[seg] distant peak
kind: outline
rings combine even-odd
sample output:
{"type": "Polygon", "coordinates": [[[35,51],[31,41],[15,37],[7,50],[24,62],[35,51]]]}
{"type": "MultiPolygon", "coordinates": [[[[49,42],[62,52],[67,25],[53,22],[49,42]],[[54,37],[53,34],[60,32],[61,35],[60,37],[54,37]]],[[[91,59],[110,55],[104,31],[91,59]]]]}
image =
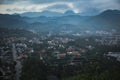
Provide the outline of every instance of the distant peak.
{"type": "Polygon", "coordinates": [[[70,15],[76,14],[73,12],[75,11],[69,10],[65,12],[65,14],[70,15]]]}
{"type": "Polygon", "coordinates": [[[120,15],[120,10],[114,10],[108,9],[110,10],[104,10],[106,11],[102,12],[103,14],[114,13],[118,14],[119,13],[120,15]]]}

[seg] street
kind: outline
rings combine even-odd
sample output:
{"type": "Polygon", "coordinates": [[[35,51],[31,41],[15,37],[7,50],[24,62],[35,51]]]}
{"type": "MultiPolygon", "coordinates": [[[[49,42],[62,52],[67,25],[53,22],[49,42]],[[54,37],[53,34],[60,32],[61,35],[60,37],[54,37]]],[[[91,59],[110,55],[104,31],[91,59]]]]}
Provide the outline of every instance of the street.
{"type": "Polygon", "coordinates": [[[13,59],[16,63],[15,68],[16,73],[15,74],[15,80],[20,80],[21,69],[22,67],[21,62],[18,60],[17,59],[18,56],[17,55],[16,46],[15,48],[15,43],[12,43],[12,47],[13,59]]]}

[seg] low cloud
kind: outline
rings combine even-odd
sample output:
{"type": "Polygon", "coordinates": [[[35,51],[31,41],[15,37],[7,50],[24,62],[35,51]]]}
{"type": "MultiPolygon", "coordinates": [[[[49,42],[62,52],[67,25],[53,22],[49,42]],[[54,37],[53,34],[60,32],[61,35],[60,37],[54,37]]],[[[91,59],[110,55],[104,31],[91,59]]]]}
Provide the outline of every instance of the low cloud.
{"type": "Polygon", "coordinates": [[[11,14],[16,13],[32,12],[40,12],[46,10],[54,11],[63,13],[68,10],[72,10],[76,13],[82,13],[80,14],[85,13],[83,14],[87,13],[86,14],[96,13],[109,9],[119,9],[120,11],[120,0],[0,0],[0,13],[6,14],[7,13],[11,14]]]}
{"type": "Polygon", "coordinates": [[[67,10],[74,10],[72,11],[77,12],[77,10],[73,5],[73,3],[69,2],[55,2],[53,3],[36,4],[26,4],[28,5],[24,4],[21,6],[21,4],[15,3],[11,5],[12,4],[8,4],[0,5],[1,9],[0,8],[0,13],[11,13],[9,14],[17,13],[32,12],[40,12],[45,10],[49,10],[63,13],[64,12],[67,10]]]}

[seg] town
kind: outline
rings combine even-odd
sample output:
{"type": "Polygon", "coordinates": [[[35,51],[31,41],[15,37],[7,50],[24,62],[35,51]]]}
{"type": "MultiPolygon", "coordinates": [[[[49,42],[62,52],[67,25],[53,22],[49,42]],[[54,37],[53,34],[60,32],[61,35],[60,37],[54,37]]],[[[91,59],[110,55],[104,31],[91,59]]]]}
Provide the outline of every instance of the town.
{"type": "MultiPolygon", "coordinates": [[[[33,76],[35,73],[35,78],[39,79],[47,78],[47,80],[51,80],[52,79],[57,80],[57,78],[65,80],[67,80],[66,78],[71,76],[78,75],[82,73],[88,72],[93,69],[94,72],[95,70],[96,75],[101,74],[102,76],[102,71],[108,71],[108,73],[112,71],[111,69],[113,68],[117,70],[118,68],[118,72],[119,74],[120,68],[119,70],[120,64],[120,32],[116,31],[117,30],[107,31],[102,30],[100,31],[88,31],[88,30],[76,32],[67,30],[61,31],[57,33],[51,31],[43,34],[43,33],[36,32],[30,31],[20,30],[21,34],[13,33],[8,34],[2,30],[4,32],[0,32],[0,34],[2,38],[0,38],[0,60],[1,58],[0,67],[0,74],[1,74],[0,78],[4,80],[29,80],[29,78],[33,78],[33,80],[35,80],[33,76]],[[42,72],[43,73],[39,74],[39,69],[41,70],[42,68],[42,72]],[[38,67],[37,62],[40,63],[41,67],[38,67]],[[43,76],[43,78],[39,77],[39,75],[43,76]],[[29,76],[27,75],[31,75],[31,77],[29,76]]],[[[118,79],[119,75],[117,76],[117,72],[114,74],[118,79]]]]}

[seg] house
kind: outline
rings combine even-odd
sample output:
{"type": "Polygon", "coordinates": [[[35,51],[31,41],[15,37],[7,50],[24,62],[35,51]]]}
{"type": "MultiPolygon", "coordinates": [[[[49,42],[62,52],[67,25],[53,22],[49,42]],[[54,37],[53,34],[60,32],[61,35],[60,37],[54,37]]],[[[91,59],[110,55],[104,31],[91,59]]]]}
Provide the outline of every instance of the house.
{"type": "Polygon", "coordinates": [[[63,58],[66,57],[66,53],[61,53],[57,54],[57,56],[58,60],[59,58],[63,58]]]}

